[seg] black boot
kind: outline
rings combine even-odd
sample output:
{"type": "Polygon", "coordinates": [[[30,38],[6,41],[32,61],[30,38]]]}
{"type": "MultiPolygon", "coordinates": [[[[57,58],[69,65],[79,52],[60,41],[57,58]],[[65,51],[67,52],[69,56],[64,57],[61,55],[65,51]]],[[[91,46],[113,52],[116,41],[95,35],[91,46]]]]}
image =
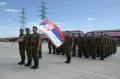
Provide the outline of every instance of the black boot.
{"type": "Polygon", "coordinates": [[[65,55],[65,53],[60,54],[63,55],[65,55]]]}
{"type": "Polygon", "coordinates": [[[59,53],[56,53],[56,55],[59,55],[59,53]]]}
{"type": "Polygon", "coordinates": [[[35,65],[34,69],[38,69],[40,67],[37,65],[35,65]]]}
{"type": "Polygon", "coordinates": [[[92,59],[96,59],[95,55],[94,57],[93,55],[92,59]]]}
{"type": "Polygon", "coordinates": [[[39,67],[37,63],[36,65],[32,66],[31,69],[38,69],[39,67]]]}
{"type": "Polygon", "coordinates": [[[26,62],[22,61],[17,64],[21,65],[26,64],[24,63],[26,62]]]}
{"type": "Polygon", "coordinates": [[[51,53],[54,54],[55,54],[55,52],[51,53]]]}
{"type": "Polygon", "coordinates": [[[47,53],[50,54],[51,54],[51,52],[47,53]]]}
{"type": "Polygon", "coordinates": [[[72,56],[75,57],[77,55],[73,54],[72,56]]]}
{"type": "Polygon", "coordinates": [[[70,64],[68,63],[72,63],[69,61],[65,61],[65,63],[70,64]]]}
{"type": "Polygon", "coordinates": [[[32,65],[31,62],[28,62],[28,63],[23,66],[30,67],[32,65]]]}
{"type": "Polygon", "coordinates": [[[69,57],[66,62],[65,60],[65,63],[69,64],[70,62],[71,64],[71,61],[69,57]]]}
{"type": "Polygon", "coordinates": [[[104,58],[101,58],[99,59],[104,61],[104,58]]]}

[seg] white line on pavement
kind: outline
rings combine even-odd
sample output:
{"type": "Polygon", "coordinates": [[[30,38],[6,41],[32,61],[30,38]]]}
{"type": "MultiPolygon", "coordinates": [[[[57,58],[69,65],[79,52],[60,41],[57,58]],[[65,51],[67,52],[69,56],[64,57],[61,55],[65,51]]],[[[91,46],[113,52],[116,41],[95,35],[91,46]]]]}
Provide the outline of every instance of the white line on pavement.
{"type": "Polygon", "coordinates": [[[72,70],[77,72],[86,73],[92,75],[101,77],[106,78],[113,79],[117,79],[119,78],[115,78],[110,76],[99,74],[94,73],[81,70],[75,69],[68,67],[56,65],[51,64],[47,63],[44,63],[51,66],[58,67],[63,69],[72,70]]]}

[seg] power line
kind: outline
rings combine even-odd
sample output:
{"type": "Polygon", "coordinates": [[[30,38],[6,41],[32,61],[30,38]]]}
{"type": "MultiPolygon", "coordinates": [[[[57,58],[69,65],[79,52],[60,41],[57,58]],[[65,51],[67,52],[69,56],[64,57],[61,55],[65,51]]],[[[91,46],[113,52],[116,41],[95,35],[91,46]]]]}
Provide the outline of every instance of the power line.
{"type": "Polygon", "coordinates": [[[20,20],[21,26],[20,27],[21,29],[25,29],[26,20],[25,13],[26,15],[25,10],[23,7],[20,13],[21,13],[20,19],[22,20],[20,20]]]}
{"type": "Polygon", "coordinates": [[[48,7],[47,9],[44,1],[41,1],[40,12],[40,16],[43,21],[46,17],[47,18],[46,14],[47,15],[46,9],[47,11],[48,7]]]}

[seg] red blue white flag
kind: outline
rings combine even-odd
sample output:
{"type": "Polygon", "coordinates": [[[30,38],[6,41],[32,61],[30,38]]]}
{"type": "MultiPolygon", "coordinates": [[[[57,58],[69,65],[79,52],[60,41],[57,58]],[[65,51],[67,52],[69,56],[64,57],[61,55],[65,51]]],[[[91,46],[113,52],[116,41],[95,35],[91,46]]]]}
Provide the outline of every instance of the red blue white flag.
{"type": "Polygon", "coordinates": [[[38,28],[40,30],[46,35],[48,36],[48,37],[57,48],[61,46],[62,45],[64,40],[64,36],[60,28],[53,23],[47,19],[46,19],[42,21],[42,24],[41,22],[38,28]]]}

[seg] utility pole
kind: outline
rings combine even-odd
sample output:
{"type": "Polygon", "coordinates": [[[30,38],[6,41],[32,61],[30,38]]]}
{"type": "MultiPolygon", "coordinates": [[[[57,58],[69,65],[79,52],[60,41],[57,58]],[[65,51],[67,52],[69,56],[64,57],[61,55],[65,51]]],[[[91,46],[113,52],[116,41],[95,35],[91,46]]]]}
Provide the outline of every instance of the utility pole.
{"type": "Polygon", "coordinates": [[[47,15],[46,10],[47,9],[49,8],[46,8],[45,3],[44,1],[41,1],[41,7],[40,5],[41,10],[40,8],[40,14],[41,20],[43,20],[47,18],[46,13],[47,15]]]}
{"type": "Polygon", "coordinates": [[[20,29],[25,29],[26,20],[25,13],[26,15],[25,10],[23,7],[20,13],[21,13],[20,20],[21,18],[20,22],[21,24],[20,29]]]}

